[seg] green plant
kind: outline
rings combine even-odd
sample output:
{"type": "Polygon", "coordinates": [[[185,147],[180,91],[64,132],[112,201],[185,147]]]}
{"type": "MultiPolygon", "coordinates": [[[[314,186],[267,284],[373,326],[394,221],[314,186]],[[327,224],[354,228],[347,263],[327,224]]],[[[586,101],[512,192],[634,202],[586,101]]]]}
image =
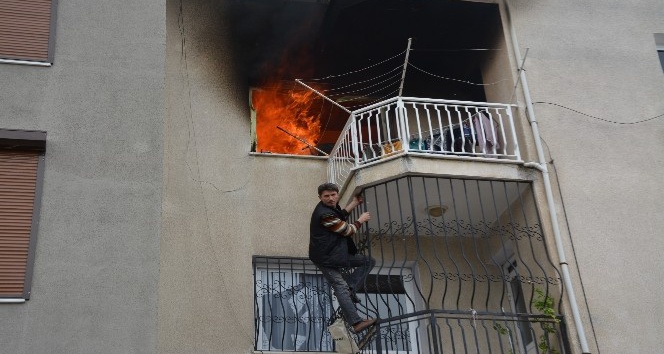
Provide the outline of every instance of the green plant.
{"type": "MultiPolygon", "coordinates": [[[[493,329],[497,331],[500,335],[509,335],[510,332],[508,328],[504,327],[499,323],[494,323],[493,325],[493,329]]],[[[512,347],[507,353],[510,354],[514,354],[514,351],[512,347]]],[[[509,342],[511,348],[512,345],[511,340],[509,342]]]]}
{"type": "Polygon", "coordinates": [[[494,329],[501,335],[506,335],[509,333],[507,328],[503,327],[501,324],[497,323],[496,322],[493,326],[494,329]]]}
{"type": "Polygon", "coordinates": [[[549,335],[552,334],[557,333],[556,325],[561,321],[556,315],[554,307],[554,301],[552,297],[545,294],[543,290],[536,288],[535,290],[536,294],[533,303],[534,307],[544,315],[552,320],[550,321],[545,321],[541,323],[542,328],[544,332],[539,338],[538,347],[543,353],[555,354],[559,354],[558,350],[549,346],[549,335]]]}

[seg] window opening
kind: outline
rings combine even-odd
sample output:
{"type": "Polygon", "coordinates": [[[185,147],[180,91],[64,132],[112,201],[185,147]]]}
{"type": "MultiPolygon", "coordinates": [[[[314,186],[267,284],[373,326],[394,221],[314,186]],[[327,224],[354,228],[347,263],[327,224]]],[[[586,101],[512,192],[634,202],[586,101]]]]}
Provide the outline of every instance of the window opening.
{"type": "MultiPolygon", "coordinates": [[[[364,286],[357,291],[360,302],[359,307],[364,309],[367,317],[375,317],[383,319],[388,319],[409,314],[415,311],[414,303],[408,299],[413,299],[415,290],[413,287],[412,274],[411,268],[383,268],[378,271],[368,275],[364,286]]],[[[384,323],[378,336],[383,345],[382,350],[388,353],[419,353],[417,340],[418,327],[416,323],[408,320],[397,320],[384,323]]],[[[370,343],[367,348],[367,352],[375,352],[375,343],[370,343]]]]}
{"type": "MultiPolygon", "coordinates": [[[[327,329],[334,311],[338,306],[330,286],[320,272],[308,259],[299,258],[269,257],[255,256],[254,260],[255,296],[256,350],[271,351],[334,351],[333,341],[327,329]]],[[[361,301],[358,305],[358,312],[368,317],[379,317],[385,319],[405,315],[414,312],[415,304],[409,299],[413,299],[415,294],[413,275],[411,268],[383,268],[373,271],[367,278],[363,286],[357,293],[361,301]]],[[[396,320],[384,324],[379,335],[387,353],[418,353],[417,335],[418,327],[415,322],[404,320],[396,320]]],[[[370,352],[374,349],[372,343],[365,352],[370,352]]]]}
{"type": "MultiPolygon", "coordinates": [[[[526,314],[529,312],[526,304],[525,295],[522,286],[519,273],[517,271],[517,265],[516,261],[511,261],[506,268],[506,272],[508,275],[510,287],[509,288],[509,293],[512,311],[517,314],[526,314]]],[[[518,336],[521,350],[525,353],[529,353],[534,350],[534,340],[531,326],[529,321],[527,320],[517,320],[516,325],[518,329],[518,336]]]]}
{"type": "Polygon", "coordinates": [[[655,33],[654,35],[658,57],[662,67],[663,72],[664,70],[664,33],[655,33]]]}
{"type": "Polygon", "coordinates": [[[254,261],[255,291],[256,350],[275,351],[333,351],[332,339],[327,331],[327,327],[332,314],[332,297],[329,286],[323,276],[310,261],[305,259],[283,258],[255,257],[254,261]]]}

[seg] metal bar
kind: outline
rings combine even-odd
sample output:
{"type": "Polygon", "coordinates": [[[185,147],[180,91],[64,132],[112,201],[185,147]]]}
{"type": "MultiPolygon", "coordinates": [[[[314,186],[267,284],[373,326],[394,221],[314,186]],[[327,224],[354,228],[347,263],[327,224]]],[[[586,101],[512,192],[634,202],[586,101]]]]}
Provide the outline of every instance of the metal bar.
{"type": "MultiPolygon", "coordinates": [[[[520,151],[518,145],[518,141],[516,137],[516,132],[511,108],[507,108],[506,112],[509,118],[510,124],[510,130],[512,137],[512,143],[514,144],[513,148],[514,150],[513,154],[520,160],[521,159],[520,155],[520,151]]],[[[501,124],[500,126],[503,131],[503,136],[505,136],[503,125],[501,124]]],[[[501,123],[502,121],[502,115],[501,117],[501,123]]]]}
{"type": "Polygon", "coordinates": [[[350,122],[351,121],[352,122],[350,126],[351,128],[350,132],[351,136],[349,143],[351,144],[352,154],[353,158],[354,156],[354,166],[358,166],[360,162],[359,159],[359,148],[358,150],[359,145],[358,143],[354,143],[352,142],[358,141],[357,122],[357,120],[355,114],[351,114],[350,122]]]}
{"type": "Polygon", "coordinates": [[[439,104],[456,105],[461,105],[489,107],[497,107],[502,108],[511,107],[515,107],[518,105],[512,104],[500,103],[480,101],[467,101],[459,100],[437,99],[433,98],[411,97],[401,97],[399,98],[406,102],[429,103],[439,104]]]}
{"type": "MultiPolygon", "coordinates": [[[[448,247],[448,254],[454,265],[455,270],[457,278],[459,279],[457,287],[456,298],[455,303],[456,309],[460,309],[460,302],[462,295],[462,281],[461,283],[462,276],[459,264],[451,252],[452,252],[451,247],[448,247]]],[[[456,202],[456,194],[454,191],[453,181],[455,180],[450,179],[449,182],[450,193],[452,204],[452,206],[455,216],[458,215],[458,209],[459,203],[456,202]]],[[[458,222],[455,222],[453,227],[454,235],[457,239],[457,243],[461,241],[460,236],[461,232],[460,227],[458,222]]]]}
{"type": "MultiPolygon", "coordinates": [[[[407,314],[394,316],[387,318],[382,318],[380,323],[388,323],[418,317],[426,317],[432,315],[444,315],[445,318],[456,319],[473,319],[474,316],[476,320],[490,320],[488,319],[513,320],[522,319],[522,318],[548,322],[555,322],[555,320],[548,315],[524,313],[511,313],[491,311],[476,311],[474,315],[468,310],[456,310],[452,309],[448,310],[444,309],[431,309],[427,310],[415,311],[407,314]]],[[[557,316],[557,320],[561,320],[563,316],[557,316]]]]}
{"type": "Polygon", "coordinates": [[[439,354],[440,352],[438,336],[438,325],[436,319],[436,318],[433,313],[432,313],[429,320],[431,329],[431,334],[433,346],[433,353],[435,354],[439,354]]]}
{"type": "Polygon", "coordinates": [[[405,59],[402,73],[398,96],[402,95],[405,78],[407,69],[410,50],[412,42],[412,38],[408,38],[408,44],[407,46],[405,59]]]}
{"type": "Polygon", "coordinates": [[[398,137],[401,142],[403,150],[404,144],[407,144],[407,138],[409,133],[408,120],[408,115],[402,100],[397,100],[396,109],[398,113],[396,117],[396,121],[397,131],[398,137]]]}
{"type": "Polygon", "coordinates": [[[306,140],[299,137],[293,134],[278,126],[277,127],[277,128],[290,136],[301,142],[305,144],[309,147],[314,149],[319,152],[325,155],[325,156],[329,156],[329,154],[308,143],[306,140]]]}
{"type": "Polygon", "coordinates": [[[379,107],[388,105],[393,102],[397,101],[400,98],[396,97],[392,97],[392,98],[387,99],[373,104],[368,106],[366,106],[352,112],[353,113],[357,114],[366,112],[374,109],[379,107]]]}
{"type": "Polygon", "coordinates": [[[323,98],[328,101],[340,108],[349,113],[351,113],[351,111],[346,108],[335,101],[329,98],[313,88],[305,84],[299,79],[295,79],[295,81],[303,86],[304,86],[323,98]]]}
{"type": "Polygon", "coordinates": [[[382,348],[381,333],[380,328],[380,324],[379,322],[375,324],[376,328],[376,333],[375,337],[376,349],[376,353],[381,353],[383,352],[382,348]]]}

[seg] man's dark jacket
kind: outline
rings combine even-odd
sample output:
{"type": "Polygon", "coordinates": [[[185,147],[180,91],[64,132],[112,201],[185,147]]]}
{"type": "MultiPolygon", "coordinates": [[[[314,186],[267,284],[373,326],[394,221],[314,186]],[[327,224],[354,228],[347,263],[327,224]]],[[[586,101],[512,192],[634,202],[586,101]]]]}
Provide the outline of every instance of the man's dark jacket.
{"type": "Polygon", "coordinates": [[[345,237],[324,227],[321,222],[324,215],[333,214],[345,222],[349,214],[346,210],[342,209],[337,205],[336,208],[330,208],[320,201],[314,210],[311,217],[310,232],[309,257],[316,265],[333,268],[349,267],[349,255],[358,253],[351,237],[345,237]]]}

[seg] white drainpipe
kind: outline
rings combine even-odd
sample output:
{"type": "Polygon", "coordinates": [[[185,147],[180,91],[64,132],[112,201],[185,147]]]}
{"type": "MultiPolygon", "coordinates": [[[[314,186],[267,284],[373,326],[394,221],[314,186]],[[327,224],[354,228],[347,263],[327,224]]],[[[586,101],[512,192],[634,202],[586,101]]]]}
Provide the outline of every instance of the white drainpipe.
{"type": "MultiPolygon", "coordinates": [[[[578,307],[569,272],[569,267],[565,257],[562,239],[560,233],[555,205],[546,160],[544,155],[539,132],[524,70],[519,70],[520,79],[525,97],[526,107],[531,127],[535,142],[539,163],[525,163],[524,166],[535,168],[541,171],[544,184],[545,192],[556,246],[563,280],[580,344],[582,353],[590,353],[581,318],[578,307]]],[[[518,63],[521,61],[521,56],[507,1],[505,1],[505,6],[514,54],[518,63]]]]}

